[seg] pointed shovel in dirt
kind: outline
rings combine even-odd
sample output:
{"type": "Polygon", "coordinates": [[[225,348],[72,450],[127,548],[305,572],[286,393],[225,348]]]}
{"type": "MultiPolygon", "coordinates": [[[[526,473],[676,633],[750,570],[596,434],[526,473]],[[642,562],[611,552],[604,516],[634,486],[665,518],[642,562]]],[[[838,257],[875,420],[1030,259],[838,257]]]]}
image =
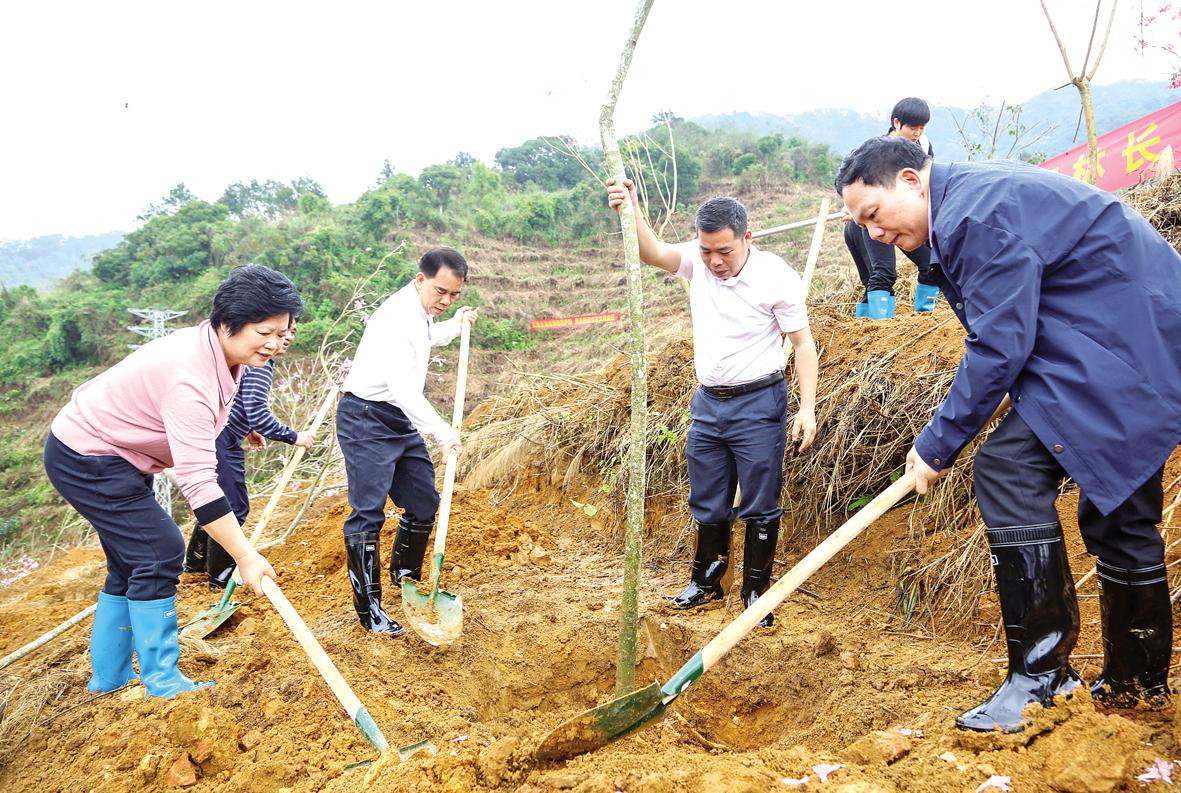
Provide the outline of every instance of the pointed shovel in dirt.
{"type": "MultiPolygon", "coordinates": [[[[237,568],[235,568],[230,577],[221,600],[216,604],[201,611],[183,627],[180,635],[198,638],[206,637],[220,626],[240,607],[241,603],[231,602],[231,598],[237,586],[236,580],[237,568]]],[[[304,447],[296,447],[280,478],[266,507],[249,540],[252,547],[256,545],[278,502],[305,452],[304,447]]],[[[316,414],[309,432],[313,434],[317,432],[328,411],[334,403],[338,389],[335,384],[330,387],[329,391],[316,414]]]]}
{"type": "Polygon", "coordinates": [[[828,537],[694,656],[663,687],[657,682],[645,688],[587,711],[559,726],[545,738],[535,753],[540,760],[559,760],[596,749],[640,729],[662,717],[668,705],[706,671],[712,667],[769,613],[833,556],[914,488],[914,473],[906,473],[828,537]]]}
{"type": "MultiPolygon", "coordinates": [[[[450,644],[457,639],[462,629],[463,612],[461,596],[438,589],[440,580],[458,455],[451,453],[446,461],[443,490],[435,533],[435,539],[429,570],[430,592],[426,595],[421,594],[414,579],[406,578],[402,580],[402,604],[405,617],[412,629],[430,645],[450,644]]],[[[456,391],[456,398],[452,427],[458,434],[462,421],[470,338],[470,325],[463,321],[456,391]]]]}

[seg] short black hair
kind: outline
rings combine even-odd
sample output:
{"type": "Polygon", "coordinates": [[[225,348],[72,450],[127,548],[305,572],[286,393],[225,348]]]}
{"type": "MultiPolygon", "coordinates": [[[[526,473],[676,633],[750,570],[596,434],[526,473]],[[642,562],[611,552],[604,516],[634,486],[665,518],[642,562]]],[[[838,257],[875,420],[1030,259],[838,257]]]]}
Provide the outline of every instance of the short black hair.
{"type": "Polygon", "coordinates": [[[234,269],[226,279],[220,284],[214,297],[209,319],[215,329],[225,328],[230,336],[236,335],[246,324],[259,322],[278,315],[298,316],[302,312],[303,303],[294,285],[289,278],[281,273],[259,264],[247,264],[234,269]]]}
{"type": "Polygon", "coordinates": [[[726,228],[732,229],[735,238],[744,236],[748,227],[748,218],[746,209],[742,203],[730,196],[718,196],[709,199],[698,208],[695,219],[695,224],[697,232],[714,233],[726,228]]]}
{"type": "Polygon", "coordinates": [[[834,181],[834,186],[839,196],[845,187],[859,181],[870,187],[876,186],[892,189],[900,171],[906,168],[920,170],[933,159],[910,140],[899,137],[880,136],[869,139],[846,156],[834,181]]]}
{"type": "Polygon", "coordinates": [[[446,267],[460,277],[465,283],[468,275],[469,266],[464,257],[456,249],[446,246],[436,246],[427,251],[418,262],[418,270],[428,278],[434,278],[438,273],[441,267],[446,267]]]}
{"type": "Polygon", "coordinates": [[[930,122],[930,110],[926,101],[916,97],[908,97],[899,101],[891,111],[890,120],[890,127],[893,131],[893,123],[895,119],[899,121],[901,125],[915,127],[924,126],[930,122]]]}

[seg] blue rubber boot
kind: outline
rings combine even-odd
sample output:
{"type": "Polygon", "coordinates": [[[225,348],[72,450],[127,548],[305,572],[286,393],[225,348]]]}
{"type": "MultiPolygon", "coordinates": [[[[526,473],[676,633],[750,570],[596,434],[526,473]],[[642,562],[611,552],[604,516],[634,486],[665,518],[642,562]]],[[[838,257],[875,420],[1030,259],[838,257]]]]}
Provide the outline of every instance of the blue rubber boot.
{"type": "Polygon", "coordinates": [[[140,663],[140,677],[146,689],[146,696],[172,698],[180,692],[192,691],[213,685],[213,683],[196,683],[181,673],[177,667],[179,655],[178,626],[174,597],[148,601],[128,601],[135,648],[140,663]]]}
{"type": "Polygon", "coordinates": [[[895,316],[895,297],[884,290],[876,290],[868,293],[868,310],[867,317],[871,319],[880,320],[892,318],[895,316]]]}
{"type": "Polygon", "coordinates": [[[127,597],[115,596],[100,591],[90,639],[90,655],[93,674],[87,686],[90,693],[103,693],[120,688],[136,677],[132,664],[133,639],[127,597]]]}
{"type": "Polygon", "coordinates": [[[869,316],[869,304],[865,302],[861,302],[856,305],[855,312],[855,318],[865,318],[869,316]]]}
{"type": "Polygon", "coordinates": [[[939,287],[932,285],[919,284],[916,283],[914,310],[917,313],[933,312],[936,305],[939,294],[939,287]]]}

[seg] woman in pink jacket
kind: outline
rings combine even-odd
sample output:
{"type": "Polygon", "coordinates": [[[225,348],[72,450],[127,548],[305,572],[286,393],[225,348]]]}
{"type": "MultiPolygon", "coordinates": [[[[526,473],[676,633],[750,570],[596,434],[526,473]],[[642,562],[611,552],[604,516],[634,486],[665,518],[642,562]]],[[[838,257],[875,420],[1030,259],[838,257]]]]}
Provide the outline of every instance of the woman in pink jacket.
{"type": "Polygon", "coordinates": [[[276,577],[269,563],[249,546],[222,490],[217,486],[215,440],[226,422],[244,366],[263,366],[280,347],[290,316],[303,308],[294,284],[283,274],[253,263],[235,270],[217,289],[208,321],[150,342],[107,371],[78,387],[52,424],[43,457],[49,479],[66,500],[95,527],[107,558],[108,573],[98,604],[91,636],[92,692],[113,690],[134,678],[130,655],[134,649],[139,659],[141,679],[150,696],[170,697],[208,684],[194,683],[176,668],[179,651],[175,595],[186,547],[178,527],[154,499],[153,475],[174,467],[181,491],[206,531],[234,557],[244,583],[261,595],[261,577],[276,577]]]}

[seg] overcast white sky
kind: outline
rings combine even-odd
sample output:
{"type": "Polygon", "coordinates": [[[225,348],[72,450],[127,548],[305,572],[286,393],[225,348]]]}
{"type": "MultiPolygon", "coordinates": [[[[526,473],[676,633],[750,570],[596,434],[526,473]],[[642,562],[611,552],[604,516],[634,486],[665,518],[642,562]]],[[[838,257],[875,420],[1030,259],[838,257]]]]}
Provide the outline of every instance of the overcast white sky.
{"type": "MultiPolygon", "coordinates": [[[[634,12],[635,0],[568,3],[534,0],[332,2],[90,2],[7,2],[0,11],[0,77],[4,107],[0,130],[0,238],[19,239],[54,233],[80,235],[135,228],[134,217],[180,182],[210,202],[233,180],[316,178],[334,203],[351,202],[374,181],[384,159],[410,175],[465,150],[490,164],[496,151],[544,133],[597,141],[597,118],[634,12]]],[[[657,0],[641,38],[615,117],[619,134],[640,130],[661,107],[685,117],[736,110],[792,113],[825,106],[885,115],[896,99],[913,94],[941,104],[970,107],[985,99],[1019,101],[1066,81],[1066,72],[1037,0],[949,0],[802,2],[794,0],[657,0]]],[[[1160,79],[1167,63],[1132,51],[1140,0],[1124,0],[1095,82],[1102,84],[1128,78],[1160,79]]],[[[1047,0],[1077,70],[1083,56],[1095,6],[1090,0],[1047,0]]]]}

